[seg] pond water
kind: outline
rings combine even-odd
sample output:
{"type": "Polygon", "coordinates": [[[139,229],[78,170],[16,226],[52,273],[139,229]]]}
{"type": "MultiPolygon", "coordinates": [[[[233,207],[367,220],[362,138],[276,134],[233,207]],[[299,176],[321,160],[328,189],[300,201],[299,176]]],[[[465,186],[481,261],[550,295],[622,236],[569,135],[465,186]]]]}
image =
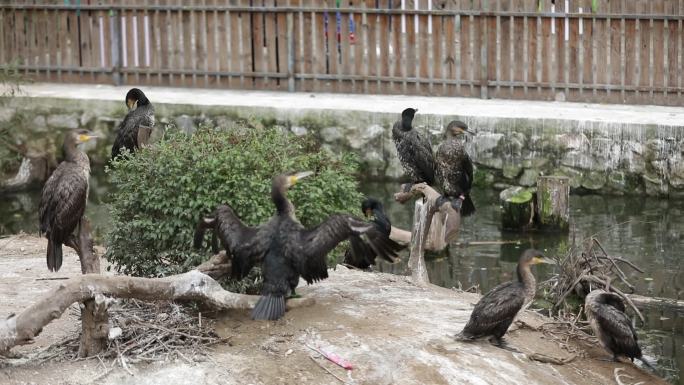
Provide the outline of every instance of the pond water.
{"type": "MultiPolygon", "coordinates": [[[[647,197],[611,197],[591,195],[582,196],[572,195],[570,200],[572,225],[575,239],[579,241],[595,233],[608,253],[626,258],[644,269],[644,274],[629,272],[629,278],[636,287],[638,294],[679,299],[684,298],[684,274],[680,262],[684,253],[684,200],[660,200],[647,197]]],[[[443,255],[426,261],[431,282],[441,286],[467,288],[476,284],[483,293],[501,282],[514,278],[515,265],[522,250],[532,246],[553,256],[559,245],[572,243],[572,235],[502,233],[500,226],[498,192],[489,191],[475,191],[474,199],[478,212],[473,216],[464,220],[458,242],[465,246],[453,245],[443,255]],[[477,241],[512,241],[504,244],[467,245],[477,241]]],[[[682,315],[667,309],[651,309],[645,312],[647,324],[639,330],[647,357],[657,357],[659,372],[674,383],[684,385],[684,378],[678,374],[684,367],[684,323],[682,315]]],[[[38,190],[26,193],[3,195],[0,200],[0,236],[23,231],[33,233],[38,231],[37,216],[40,194],[38,190]]],[[[406,229],[410,228],[413,205],[404,206],[392,201],[397,184],[389,183],[363,182],[362,191],[383,201],[393,225],[406,229]]],[[[91,189],[87,214],[93,224],[95,238],[101,241],[108,228],[108,216],[105,201],[109,187],[106,176],[97,173],[91,179],[91,189]]],[[[393,265],[381,263],[376,270],[400,274],[404,274],[405,264],[399,263],[393,265]]],[[[553,266],[542,265],[534,268],[539,282],[553,274],[553,266]]]]}

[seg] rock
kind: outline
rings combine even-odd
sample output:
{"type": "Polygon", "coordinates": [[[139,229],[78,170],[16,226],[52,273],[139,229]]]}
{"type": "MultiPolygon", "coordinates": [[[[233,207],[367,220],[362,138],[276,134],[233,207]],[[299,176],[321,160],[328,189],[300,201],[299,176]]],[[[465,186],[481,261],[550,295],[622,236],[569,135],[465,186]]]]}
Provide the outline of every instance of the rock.
{"type": "Polygon", "coordinates": [[[352,133],[347,136],[351,148],[356,149],[369,148],[371,144],[376,138],[380,138],[384,132],[384,128],[381,126],[376,124],[358,130],[356,134],[352,133]]]}
{"type": "Polygon", "coordinates": [[[553,171],[552,175],[558,175],[565,176],[569,178],[569,184],[571,188],[580,188],[583,175],[582,172],[570,167],[562,166],[561,167],[553,171]]]}
{"type": "Polygon", "coordinates": [[[47,122],[45,116],[41,115],[37,115],[32,119],[30,124],[32,129],[36,132],[46,132],[48,127],[47,126],[47,122]]]}
{"type": "Polygon", "coordinates": [[[561,160],[561,165],[575,168],[584,169],[592,169],[594,165],[591,157],[584,152],[576,151],[570,151],[565,154],[561,160]]]}
{"type": "Polygon", "coordinates": [[[627,191],[627,182],[626,177],[624,172],[618,171],[612,171],[608,174],[606,186],[611,189],[614,193],[623,194],[627,191]]]}
{"type": "Polygon", "coordinates": [[[599,190],[606,185],[606,173],[601,171],[590,171],[584,173],[581,183],[581,187],[585,188],[589,190],[599,190]]]}
{"type": "Polygon", "coordinates": [[[291,132],[297,136],[302,136],[308,134],[308,129],[302,126],[291,126],[290,129],[291,132]]]}
{"type": "Polygon", "coordinates": [[[669,181],[671,187],[679,189],[684,189],[684,159],[680,158],[674,158],[669,161],[670,176],[669,181]]]}
{"type": "Polygon", "coordinates": [[[321,139],[326,143],[331,143],[339,140],[343,138],[342,130],[339,127],[329,126],[321,129],[320,134],[321,139]]]}
{"type": "Polygon", "coordinates": [[[537,177],[540,175],[540,171],[537,169],[525,169],[523,173],[518,182],[519,184],[523,186],[527,186],[527,187],[536,185],[537,181],[537,177]]]}
{"type": "Polygon", "coordinates": [[[666,158],[667,152],[666,141],[659,139],[651,139],[646,142],[645,158],[654,160],[666,158]]]}
{"type": "Polygon", "coordinates": [[[397,157],[390,157],[386,160],[385,177],[394,179],[398,179],[402,177],[404,173],[403,169],[397,157]]]}
{"type": "Polygon", "coordinates": [[[36,187],[42,185],[48,177],[47,160],[44,156],[38,156],[34,157],[24,157],[16,174],[11,178],[4,180],[0,180],[0,192],[4,193],[9,192],[23,191],[32,187],[36,187]]]}
{"type": "Polygon", "coordinates": [[[88,127],[92,121],[96,118],[96,116],[94,112],[90,110],[85,110],[81,116],[80,119],[80,123],[81,127],[88,127]]]}
{"type": "Polygon", "coordinates": [[[481,165],[494,169],[501,170],[503,167],[503,161],[500,157],[496,157],[488,156],[484,155],[486,156],[478,156],[477,158],[473,158],[473,162],[477,164],[481,165]]]}
{"type": "Polygon", "coordinates": [[[503,175],[504,177],[509,179],[513,179],[517,178],[520,174],[522,170],[522,168],[519,164],[513,163],[508,163],[503,166],[503,175]]]}
{"type": "Polygon", "coordinates": [[[53,128],[66,129],[75,129],[79,127],[79,120],[76,114],[59,114],[57,115],[49,115],[47,119],[47,125],[53,128]]]}
{"type": "Polygon", "coordinates": [[[189,135],[193,134],[196,130],[196,126],[195,126],[193,118],[187,115],[183,114],[174,118],[174,122],[177,128],[189,135]]]}
{"type": "Polygon", "coordinates": [[[669,185],[663,180],[656,175],[646,172],[648,173],[643,174],[642,177],[644,184],[646,194],[650,196],[667,196],[669,192],[669,185]]]}
{"type": "Polygon", "coordinates": [[[495,149],[499,144],[504,135],[500,133],[493,133],[487,132],[485,133],[480,133],[473,137],[473,144],[476,152],[481,153],[485,152],[489,152],[495,149]]]}
{"type": "Polygon", "coordinates": [[[669,174],[668,160],[666,159],[663,159],[659,160],[654,160],[650,162],[652,169],[658,177],[663,177],[669,174]]]}
{"type": "Polygon", "coordinates": [[[8,122],[14,117],[16,109],[12,108],[6,107],[4,108],[0,108],[0,122],[8,122]]]}
{"type": "Polygon", "coordinates": [[[567,134],[556,135],[556,142],[560,145],[562,149],[573,151],[585,151],[590,147],[590,143],[587,137],[582,133],[567,133],[567,134]]]}
{"type": "Polygon", "coordinates": [[[549,159],[548,158],[540,157],[536,157],[532,158],[524,159],[521,164],[523,168],[536,168],[541,169],[545,168],[548,164],[549,163],[549,159]]]}
{"type": "Polygon", "coordinates": [[[511,184],[499,182],[497,182],[492,184],[492,188],[496,190],[503,190],[516,186],[512,186],[511,184]]]}

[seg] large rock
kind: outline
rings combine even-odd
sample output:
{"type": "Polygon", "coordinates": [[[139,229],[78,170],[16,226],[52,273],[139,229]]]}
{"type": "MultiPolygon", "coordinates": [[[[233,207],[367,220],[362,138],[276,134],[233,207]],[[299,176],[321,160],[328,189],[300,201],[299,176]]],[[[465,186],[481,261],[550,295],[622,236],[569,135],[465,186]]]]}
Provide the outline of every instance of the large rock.
{"type": "Polygon", "coordinates": [[[525,169],[521,177],[520,178],[518,183],[523,186],[532,186],[536,185],[537,181],[537,177],[540,175],[540,171],[537,169],[525,169]]]}
{"type": "Polygon", "coordinates": [[[484,132],[486,133],[479,133],[473,137],[473,144],[476,152],[480,153],[489,152],[493,151],[499,144],[504,137],[504,134],[498,133],[484,132]]]}
{"type": "Polygon", "coordinates": [[[326,143],[332,143],[341,140],[344,136],[340,127],[332,126],[328,126],[330,127],[325,127],[321,129],[319,133],[322,140],[326,143]]]}
{"type": "Polygon", "coordinates": [[[580,187],[581,185],[583,175],[581,171],[578,170],[571,167],[561,166],[561,167],[553,171],[552,175],[558,175],[565,176],[569,178],[569,184],[571,188],[575,189],[580,187]]]}
{"type": "Polygon", "coordinates": [[[606,173],[602,171],[592,171],[588,172],[584,172],[581,183],[581,187],[590,190],[595,190],[593,191],[599,190],[605,186],[607,177],[606,173]]]}
{"type": "Polygon", "coordinates": [[[4,108],[0,108],[0,123],[8,122],[14,117],[16,109],[12,108],[6,107],[4,108]]]}
{"type": "Polygon", "coordinates": [[[184,114],[178,116],[174,118],[174,122],[177,128],[187,134],[191,134],[196,131],[196,127],[193,118],[188,115],[184,114]]]}
{"type": "Polygon", "coordinates": [[[56,115],[49,115],[47,119],[47,123],[51,128],[66,129],[75,129],[79,127],[79,119],[78,115],[74,114],[58,114],[56,115]]]}
{"type": "Polygon", "coordinates": [[[506,163],[503,167],[503,173],[504,177],[509,179],[513,179],[517,178],[520,174],[523,168],[522,167],[518,162],[514,162],[516,163],[506,163]]]}
{"type": "Polygon", "coordinates": [[[373,143],[376,139],[381,138],[385,130],[381,125],[374,124],[370,126],[359,129],[356,134],[352,135],[348,135],[349,146],[354,149],[360,149],[374,147],[373,143]]]}
{"type": "Polygon", "coordinates": [[[572,151],[587,151],[590,145],[590,143],[586,135],[582,133],[569,133],[565,134],[561,134],[556,136],[556,142],[560,145],[562,149],[572,151]]]}
{"type": "Polygon", "coordinates": [[[47,131],[47,121],[44,115],[36,115],[31,121],[31,129],[32,129],[36,132],[42,133],[47,131]]]}
{"type": "Polygon", "coordinates": [[[601,168],[601,165],[595,165],[592,159],[586,152],[576,151],[570,151],[565,154],[561,160],[561,165],[562,165],[579,169],[585,169],[589,170],[595,167],[601,168]]]}

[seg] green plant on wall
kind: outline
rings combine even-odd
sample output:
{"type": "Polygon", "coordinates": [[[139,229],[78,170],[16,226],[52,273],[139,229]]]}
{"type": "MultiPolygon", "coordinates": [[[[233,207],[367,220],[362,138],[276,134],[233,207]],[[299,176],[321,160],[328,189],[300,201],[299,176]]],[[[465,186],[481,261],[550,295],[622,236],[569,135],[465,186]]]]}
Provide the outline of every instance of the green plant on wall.
{"type": "MultiPolygon", "coordinates": [[[[201,128],[192,136],[177,132],[167,132],[158,144],[117,160],[107,169],[115,189],[111,197],[112,229],[106,237],[107,249],[106,257],[119,272],[142,276],[160,276],[189,270],[206,259],[210,253],[206,250],[199,253],[192,249],[192,238],[199,216],[208,213],[221,203],[229,203],[246,224],[256,225],[269,219],[275,211],[270,198],[271,180],[274,175],[287,171],[312,170],[317,173],[291,189],[288,195],[295,206],[298,218],[306,226],[317,224],[334,212],[356,212],[361,200],[355,176],[359,164],[353,155],[345,154],[338,159],[320,148],[312,136],[300,137],[271,128],[240,128],[226,131],[205,128],[201,128]]],[[[233,289],[246,290],[245,285],[234,284],[233,289]]],[[[339,252],[331,254],[334,261],[339,252]]]]}

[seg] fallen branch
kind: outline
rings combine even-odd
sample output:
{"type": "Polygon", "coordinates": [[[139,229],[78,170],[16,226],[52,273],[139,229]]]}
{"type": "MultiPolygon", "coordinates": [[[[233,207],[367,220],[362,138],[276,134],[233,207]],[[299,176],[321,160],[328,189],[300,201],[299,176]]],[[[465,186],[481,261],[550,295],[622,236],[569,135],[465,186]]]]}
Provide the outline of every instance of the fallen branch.
{"type": "MultiPolygon", "coordinates": [[[[219,309],[252,309],[259,297],[257,296],[233,293],[225,290],[209,276],[198,271],[194,270],[183,274],[162,278],[145,278],[122,276],[103,276],[95,274],[87,274],[70,280],[62,284],[19,314],[0,321],[0,353],[5,352],[17,345],[31,344],[46,324],[60,317],[71,304],[95,299],[98,295],[122,298],[134,298],[151,301],[156,300],[197,300],[219,309]]],[[[309,306],[315,301],[310,298],[288,300],[288,307],[309,306]]]]}

